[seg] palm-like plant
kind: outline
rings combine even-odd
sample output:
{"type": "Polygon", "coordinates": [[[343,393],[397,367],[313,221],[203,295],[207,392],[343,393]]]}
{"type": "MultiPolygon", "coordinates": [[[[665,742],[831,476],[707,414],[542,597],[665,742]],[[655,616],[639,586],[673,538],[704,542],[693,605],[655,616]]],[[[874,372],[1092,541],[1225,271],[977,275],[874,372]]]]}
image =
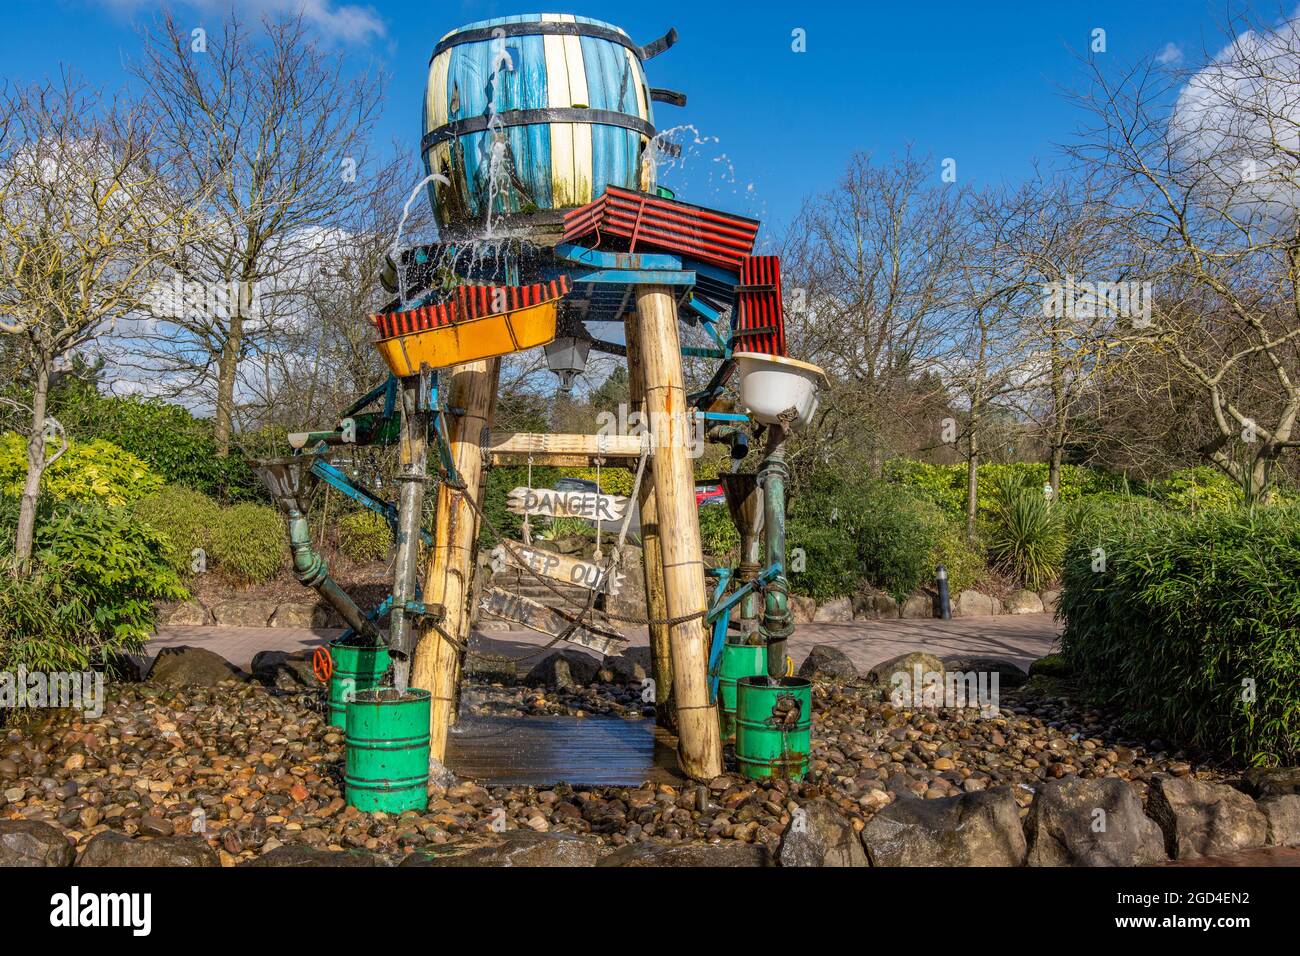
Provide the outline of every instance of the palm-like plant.
{"type": "Polygon", "coordinates": [[[1065,548],[1065,528],[1058,508],[1053,507],[1040,490],[1021,485],[1009,484],[997,489],[987,543],[991,559],[1004,570],[1022,580],[1027,589],[1040,590],[1059,575],[1065,548]]]}

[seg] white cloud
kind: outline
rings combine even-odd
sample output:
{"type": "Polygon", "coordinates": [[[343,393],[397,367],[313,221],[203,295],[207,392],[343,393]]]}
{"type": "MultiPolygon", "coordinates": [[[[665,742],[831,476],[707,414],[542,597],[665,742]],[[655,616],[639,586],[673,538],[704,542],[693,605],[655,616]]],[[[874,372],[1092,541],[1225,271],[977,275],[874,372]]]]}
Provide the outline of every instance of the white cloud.
{"type": "MultiPolygon", "coordinates": [[[[174,6],[192,9],[202,15],[222,16],[232,8],[245,17],[254,19],[266,14],[301,13],[306,23],[315,28],[323,38],[343,43],[364,44],[387,36],[386,22],[372,6],[335,0],[175,0],[174,6]]],[[[156,8],[157,4],[148,0],[94,0],[102,5],[120,12],[129,13],[156,8]]]]}
{"type": "Polygon", "coordinates": [[[1179,46],[1173,42],[1169,42],[1165,46],[1156,56],[1156,62],[1161,65],[1176,65],[1182,61],[1184,57],[1183,52],[1179,46]]]}

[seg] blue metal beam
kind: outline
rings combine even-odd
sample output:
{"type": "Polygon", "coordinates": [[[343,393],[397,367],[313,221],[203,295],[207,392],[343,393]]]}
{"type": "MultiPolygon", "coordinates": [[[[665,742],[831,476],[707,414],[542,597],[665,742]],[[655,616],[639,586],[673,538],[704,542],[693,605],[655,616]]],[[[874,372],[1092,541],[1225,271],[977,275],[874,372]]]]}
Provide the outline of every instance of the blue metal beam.
{"type": "Polygon", "coordinates": [[[680,257],[667,254],[633,253],[626,253],[597,250],[570,243],[559,243],[554,250],[557,257],[565,261],[601,269],[682,271],[682,261],[680,257]]]}

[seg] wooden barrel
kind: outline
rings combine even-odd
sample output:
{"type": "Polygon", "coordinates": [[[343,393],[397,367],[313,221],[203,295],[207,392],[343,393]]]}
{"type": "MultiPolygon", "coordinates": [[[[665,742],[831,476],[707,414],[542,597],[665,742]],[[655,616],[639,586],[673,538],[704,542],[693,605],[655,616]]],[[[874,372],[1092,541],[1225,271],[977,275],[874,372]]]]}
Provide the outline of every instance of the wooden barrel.
{"type": "Polygon", "coordinates": [[[429,190],[438,221],[446,230],[474,232],[485,223],[488,211],[494,146],[499,158],[492,215],[524,214],[545,222],[555,221],[564,210],[583,205],[602,195],[607,185],[647,191],[654,187],[654,166],[647,152],[654,134],[652,102],[642,63],[645,53],[624,31],[607,23],[567,14],[534,14],[478,21],[447,34],[437,45],[430,63],[425,101],[422,149],[427,172],[445,177],[448,183],[433,182],[429,190]]]}

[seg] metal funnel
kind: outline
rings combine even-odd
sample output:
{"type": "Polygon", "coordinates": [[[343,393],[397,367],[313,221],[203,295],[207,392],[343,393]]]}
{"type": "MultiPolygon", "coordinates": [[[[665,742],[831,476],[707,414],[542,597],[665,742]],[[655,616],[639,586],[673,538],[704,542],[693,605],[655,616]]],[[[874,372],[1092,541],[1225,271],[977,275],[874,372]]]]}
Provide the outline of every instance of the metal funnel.
{"type": "Polygon", "coordinates": [[[731,517],[742,537],[759,534],[762,530],[764,513],[763,500],[756,474],[727,473],[720,476],[731,517]]]}
{"type": "Polygon", "coordinates": [[[263,482],[277,506],[283,512],[301,511],[300,496],[314,486],[317,479],[311,469],[314,463],[322,456],[318,454],[308,454],[268,460],[249,460],[249,465],[263,482]]]}

